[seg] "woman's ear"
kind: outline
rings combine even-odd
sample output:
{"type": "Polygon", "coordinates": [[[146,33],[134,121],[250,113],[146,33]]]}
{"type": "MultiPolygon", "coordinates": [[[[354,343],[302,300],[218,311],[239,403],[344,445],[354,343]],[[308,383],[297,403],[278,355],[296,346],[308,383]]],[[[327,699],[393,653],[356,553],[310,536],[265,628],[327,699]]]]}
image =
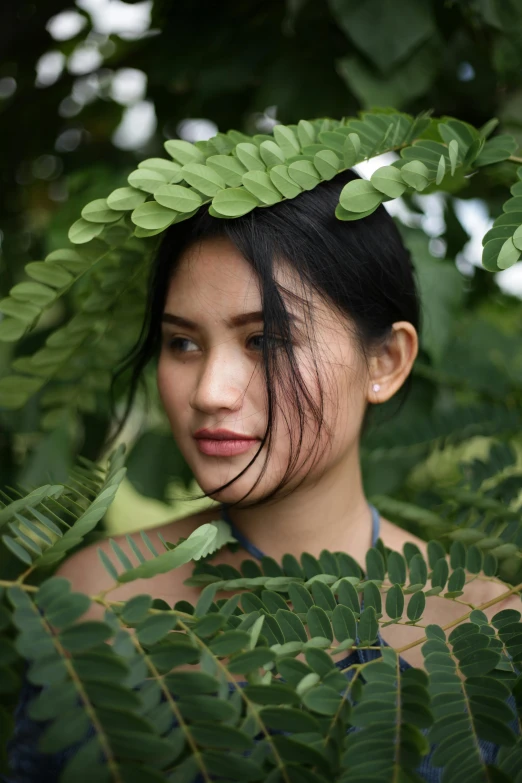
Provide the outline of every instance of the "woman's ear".
{"type": "Polygon", "coordinates": [[[392,324],[392,333],[386,342],[370,360],[370,371],[367,395],[368,402],[375,404],[387,401],[401,388],[411,371],[413,363],[418,353],[418,336],[415,327],[407,321],[402,321],[392,324]]]}

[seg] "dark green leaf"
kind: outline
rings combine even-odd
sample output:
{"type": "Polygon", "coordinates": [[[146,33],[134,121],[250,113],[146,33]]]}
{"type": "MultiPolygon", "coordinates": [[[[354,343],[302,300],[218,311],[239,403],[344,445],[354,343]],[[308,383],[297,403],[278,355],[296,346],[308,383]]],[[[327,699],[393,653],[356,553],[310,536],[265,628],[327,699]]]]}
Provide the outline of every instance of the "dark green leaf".
{"type": "Polygon", "coordinates": [[[380,552],[375,548],[371,548],[366,555],[366,572],[368,580],[384,580],[386,570],[383,558],[380,552]]]}
{"type": "Polygon", "coordinates": [[[339,564],[341,577],[355,577],[362,578],[362,570],[357,562],[351,556],[346,553],[341,552],[337,554],[337,559],[339,564]]]}
{"type": "Polygon", "coordinates": [[[407,615],[410,621],[417,621],[421,618],[425,608],[426,601],[424,593],[421,591],[414,593],[409,601],[407,608],[407,615]]]}
{"type": "Polygon", "coordinates": [[[89,725],[89,717],[83,708],[76,706],[62,714],[49,725],[44,731],[38,741],[38,749],[44,753],[56,753],[83,739],[87,732],[89,725]]]}
{"type": "Polygon", "coordinates": [[[378,631],[378,624],[374,607],[369,606],[365,608],[361,614],[358,626],[359,636],[361,645],[372,645],[376,639],[378,631]]]}
{"type": "Polygon", "coordinates": [[[449,566],[447,560],[444,558],[440,558],[442,559],[437,560],[433,569],[431,581],[432,587],[438,587],[442,589],[445,587],[448,578],[449,572],[449,566]]]}
{"type": "Polygon", "coordinates": [[[173,694],[178,695],[207,694],[217,692],[219,688],[219,684],[217,680],[210,675],[203,672],[183,671],[179,672],[174,672],[166,675],[164,679],[165,685],[173,694]]]}
{"type": "Polygon", "coordinates": [[[182,714],[185,719],[196,720],[203,720],[228,721],[238,717],[238,711],[231,702],[211,696],[205,695],[190,695],[190,698],[180,699],[177,703],[182,714]]]}
{"type": "Polygon", "coordinates": [[[379,590],[376,585],[372,582],[367,582],[364,586],[363,594],[364,596],[364,603],[365,607],[372,606],[375,610],[377,614],[382,614],[382,604],[381,595],[379,590]]]}
{"type": "Polygon", "coordinates": [[[292,687],[277,682],[273,682],[268,685],[245,685],[244,692],[247,698],[259,704],[272,705],[281,705],[285,704],[292,705],[300,704],[300,698],[292,687]]]}
{"type": "Polygon", "coordinates": [[[178,666],[189,663],[197,663],[199,659],[200,651],[184,634],[169,634],[168,637],[162,639],[159,643],[152,646],[148,651],[148,655],[152,663],[159,669],[160,673],[165,673],[178,666]]]}
{"type": "Polygon", "coordinates": [[[471,545],[467,550],[466,561],[466,569],[471,573],[478,574],[482,570],[483,562],[483,554],[481,550],[475,545],[471,545]]]}
{"type": "Polygon", "coordinates": [[[500,134],[488,140],[487,140],[479,156],[474,162],[474,166],[478,167],[502,161],[508,158],[516,152],[518,146],[516,141],[513,136],[506,134],[500,134]]]}
{"type": "Polygon", "coordinates": [[[333,634],[330,621],[325,611],[317,606],[312,606],[307,613],[307,619],[308,627],[311,637],[316,637],[318,636],[327,638],[331,643],[333,640],[333,634]]]}
{"type": "Polygon", "coordinates": [[[314,603],[309,591],[304,585],[297,583],[292,583],[289,587],[289,596],[293,606],[293,611],[300,613],[306,613],[313,604],[314,603]]]}
{"type": "Polygon", "coordinates": [[[317,712],[324,715],[334,715],[337,711],[342,698],[333,688],[325,685],[317,685],[306,692],[303,697],[303,701],[306,707],[314,712],[317,712]]]}
{"type": "Polygon", "coordinates": [[[495,556],[490,553],[487,553],[484,558],[483,570],[486,576],[494,576],[497,574],[498,566],[498,562],[495,556]]]}
{"type": "Polygon", "coordinates": [[[155,644],[166,636],[177,624],[177,615],[164,613],[152,615],[148,617],[137,626],[136,634],[140,643],[147,646],[155,644]]]}
{"type": "Polygon", "coordinates": [[[464,568],[458,567],[452,573],[449,578],[447,587],[449,592],[460,591],[464,587],[466,579],[464,568]]]}
{"type": "Polygon", "coordinates": [[[349,639],[355,640],[357,634],[356,631],[356,620],[352,610],[346,606],[339,604],[332,614],[332,624],[335,637],[339,643],[349,639]]]}
{"type": "MultiPolygon", "coordinates": [[[[99,681],[91,680],[84,683],[85,690],[90,700],[98,707],[113,707],[116,703],[119,708],[133,710],[141,707],[142,702],[137,692],[117,683],[109,683],[105,681],[99,681]]],[[[76,696],[78,694],[74,688],[76,696]]]]}
{"type": "Polygon", "coordinates": [[[47,609],[46,616],[49,623],[58,628],[64,628],[74,622],[88,610],[91,604],[90,598],[82,593],[71,593],[58,597],[50,603],[47,609]]]}
{"type": "Polygon", "coordinates": [[[208,584],[201,592],[194,610],[194,615],[197,617],[203,617],[209,610],[214,600],[217,589],[216,585],[208,584]]]}
{"type": "Polygon", "coordinates": [[[433,569],[440,558],[446,558],[446,553],[441,543],[435,540],[430,540],[427,546],[429,568],[433,569]]]}
{"type": "Polygon", "coordinates": [[[273,578],[281,577],[284,576],[283,570],[277,561],[273,558],[265,555],[261,559],[261,565],[264,575],[273,578]]]}
{"type": "Polygon", "coordinates": [[[320,724],[314,717],[303,711],[290,707],[266,707],[261,709],[259,713],[262,720],[266,725],[273,729],[294,732],[320,732],[320,724]]]}
{"type": "Polygon", "coordinates": [[[386,595],[386,612],[390,618],[396,619],[401,617],[404,609],[404,596],[400,584],[396,583],[388,591],[386,595]]]}
{"type": "Polygon", "coordinates": [[[30,555],[24,547],[23,547],[9,535],[3,535],[2,540],[7,547],[17,558],[28,565],[31,565],[33,561],[30,555]]]}
{"type": "Polygon", "coordinates": [[[410,584],[419,584],[423,586],[426,584],[427,578],[427,566],[422,554],[415,554],[409,562],[410,578],[410,584]]]}
{"type": "Polygon", "coordinates": [[[226,631],[212,640],[209,645],[210,650],[216,655],[223,656],[227,656],[249,647],[250,641],[250,634],[243,630],[232,630],[226,631]]]}
{"type": "Polygon", "coordinates": [[[261,597],[264,604],[267,608],[270,613],[275,614],[278,609],[289,610],[286,602],[280,594],[272,590],[263,590],[261,593],[261,597]]]}
{"type": "Polygon", "coordinates": [[[474,725],[478,735],[480,738],[501,746],[512,746],[516,744],[517,738],[512,729],[504,723],[494,717],[489,712],[485,714],[474,715],[474,725]]]}
{"type": "Polygon", "coordinates": [[[110,736],[110,741],[111,749],[115,754],[138,760],[150,761],[156,763],[161,760],[170,758],[172,754],[172,749],[170,744],[166,738],[158,737],[151,733],[125,730],[126,731],[111,731],[110,736]]]}
{"type": "Polygon", "coordinates": [[[282,558],[282,564],[285,575],[305,579],[304,571],[296,558],[292,555],[287,553],[282,558]]]}
{"type": "Polygon", "coordinates": [[[259,766],[249,759],[240,757],[236,754],[224,753],[219,751],[209,750],[204,750],[201,757],[206,768],[212,774],[228,780],[238,781],[246,783],[261,780],[265,777],[265,773],[259,766]]]}
{"type": "MultiPolygon", "coordinates": [[[[310,744],[304,742],[301,738],[295,739],[280,735],[273,736],[273,742],[279,754],[285,761],[302,763],[305,762],[321,767],[323,771],[327,774],[331,772],[330,767],[324,755],[315,747],[310,744]]],[[[309,781],[313,781],[313,778],[308,778],[309,781]]]]}
{"type": "Polygon", "coordinates": [[[406,565],[404,557],[398,551],[391,551],[388,556],[388,560],[387,564],[388,570],[388,577],[392,584],[397,584],[404,585],[406,582],[406,565]]]}
{"type": "Polygon", "coordinates": [[[286,681],[295,687],[303,678],[313,671],[302,661],[291,658],[281,658],[277,663],[277,670],[286,681]]]}
{"type": "Polygon", "coordinates": [[[452,569],[455,569],[459,567],[464,568],[465,566],[466,555],[466,551],[464,546],[461,541],[456,540],[452,542],[450,549],[450,564],[452,569]]]}
{"type": "Polygon", "coordinates": [[[459,667],[462,673],[467,677],[475,677],[489,674],[495,667],[500,659],[499,653],[491,649],[481,649],[473,652],[462,659],[459,663],[459,667]]]}
{"type": "Polygon", "coordinates": [[[412,559],[415,555],[420,555],[422,558],[422,554],[420,551],[419,547],[415,544],[409,541],[406,541],[403,546],[403,550],[404,556],[409,567],[410,567],[410,563],[412,559]]]}
{"type": "Polygon", "coordinates": [[[227,621],[227,618],[218,613],[211,613],[204,616],[193,625],[192,629],[200,638],[204,638],[212,636],[218,631],[223,628],[227,621]]]}
{"type": "Polygon", "coordinates": [[[70,627],[61,632],[58,637],[61,645],[67,650],[72,652],[85,651],[100,644],[108,639],[112,636],[112,628],[106,623],[92,620],[90,621],[84,621],[76,625],[70,627]]]}
{"type": "Polygon", "coordinates": [[[342,579],[339,584],[337,592],[338,594],[338,600],[339,604],[345,605],[354,612],[359,613],[360,609],[359,597],[355,588],[349,581],[342,579]]]}
{"type": "Polygon", "coordinates": [[[76,672],[82,680],[90,681],[94,680],[97,681],[101,680],[111,682],[123,682],[129,673],[129,666],[123,659],[116,656],[112,651],[106,652],[91,651],[75,655],[74,663],[76,672]]]}
{"type": "MultiPolygon", "coordinates": [[[[276,620],[280,626],[283,632],[285,642],[298,641],[306,642],[308,638],[306,631],[302,622],[294,613],[288,610],[278,609],[275,615],[276,620]]],[[[308,611],[314,611],[312,609],[308,611]]]]}
{"type": "Polygon", "coordinates": [[[336,608],[337,603],[330,587],[320,581],[312,582],[311,589],[315,604],[327,611],[332,611],[336,608]]]}
{"type": "MultiPolygon", "coordinates": [[[[76,686],[73,682],[62,682],[55,685],[41,689],[38,695],[30,701],[27,711],[29,716],[34,720],[47,720],[56,717],[65,712],[77,706],[78,694],[76,686]]],[[[136,702],[139,706],[139,697],[133,693],[136,702]]]]}
{"type": "Polygon", "coordinates": [[[269,647],[259,647],[240,654],[230,660],[227,666],[228,670],[232,673],[248,673],[255,670],[269,662],[276,660],[276,655],[269,647]]]}
{"type": "Polygon", "coordinates": [[[335,664],[332,660],[331,656],[321,649],[311,647],[305,650],[305,657],[307,662],[312,669],[322,677],[329,673],[333,669],[335,669],[335,664]]]}
{"type": "Polygon", "coordinates": [[[149,610],[152,606],[152,597],[147,594],[141,594],[134,596],[127,601],[122,611],[121,617],[124,622],[130,624],[136,624],[142,622],[146,617],[149,610]]]}

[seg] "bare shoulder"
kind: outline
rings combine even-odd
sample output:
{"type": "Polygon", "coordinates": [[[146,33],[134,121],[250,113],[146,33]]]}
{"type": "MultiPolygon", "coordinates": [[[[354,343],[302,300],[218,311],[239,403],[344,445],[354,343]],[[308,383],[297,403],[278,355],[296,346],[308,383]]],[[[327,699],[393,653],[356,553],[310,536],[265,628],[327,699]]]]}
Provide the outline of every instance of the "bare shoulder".
{"type": "MultiPolygon", "coordinates": [[[[98,548],[109,555],[114,562],[114,554],[110,544],[110,539],[116,542],[135,562],[136,558],[130,550],[125,534],[108,537],[84,548],[65,560],[58,568],[55,575],[69,579],[73,590],[85,593],[91,597],[113,586],[114,581],[105,568],[98,554],[98,548]]],[[[112,590],[107,598],[113,601],[127,600],[134,595],[145,593],[151,594],[155,598],[162,598],[171,604],[181,598],[190,599],[191,591],[183,584],[183,580],[189,577],[194,565],[190,563],[173,571],[148,579],[138,579],[112,590]]],[[[216,510],[211,509],[151,528],[145,530],[152,542],[156,544],[156,534],[160,532],[167,541],[175,543],[181,538],[186,538],[198,527],[217,518],[216,510]]],[[[145,558],[151,557],[138,530],[128,534],[145,558]]],[[[94,604],[84,618],[101,618],[105,609],[99,604],[94,604]]]]}
{"type": "Polygon", "coordinates": [[[399,552],[403,554],[403,548],[405,543],[411,543],[417,546],[420,550],[423,556],[427,557],[427,543],[423,540],[393,523],[381,517],[381,522],[380,537],[386,547],[399,552]]]}

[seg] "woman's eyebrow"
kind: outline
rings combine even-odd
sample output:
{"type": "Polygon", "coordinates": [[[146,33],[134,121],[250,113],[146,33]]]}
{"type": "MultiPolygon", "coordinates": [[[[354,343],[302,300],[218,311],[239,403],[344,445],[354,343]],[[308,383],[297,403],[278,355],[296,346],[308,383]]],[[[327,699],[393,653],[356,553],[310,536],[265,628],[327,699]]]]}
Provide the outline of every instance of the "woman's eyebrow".
{"type": "MultiPolygon", "coordinates": [[[[225,321],[225,325],[229,328],[239,327],[254,322],[262,322],[264,319],[264,315],[262,311],[254,311],[256,312],[242,313],[237,315],[225,321]]],[[[198,328],[198,324],[191,320],[181,316],[170,313],[164,313],[161,321],[187,328],[196,329],[198,328]]]]}
{"type": "MultiPolygon", "coordinates": [[[[223,321],[228,328],[240,327],[255,322],[264,322],[264,315],[263,311],[253,311],[255,312],[242,313],[232,317],[228,320],[223,321]]],[[[166,323],[170,323],[184,328],[197,329],[199,324],[189,319],[172,313],[164,312],[161,320],[166,323]]],[[[290,313],[288,315],[291,321],[301,321],[298,317],[290,313]]]]}

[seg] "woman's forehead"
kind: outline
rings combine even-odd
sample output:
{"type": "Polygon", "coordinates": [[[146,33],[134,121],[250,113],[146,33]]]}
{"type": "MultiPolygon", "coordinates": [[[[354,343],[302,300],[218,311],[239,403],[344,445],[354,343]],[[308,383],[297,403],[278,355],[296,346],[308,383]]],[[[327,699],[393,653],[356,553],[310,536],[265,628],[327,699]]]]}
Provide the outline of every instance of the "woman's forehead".
{"type": "MultiPolygon", "coordinates": [[[[216,295],[231,297],[241,295],[261,301],[261,290],[259,278],[253,267],[244,257],[236,246],[227,237],[217,237],[203,240],[192,245],[183,252],[178,261],[170,281],[169,294],[181,296],[189,289],[207,292],[212,292],[216,295]]],[[[286,264],[275,262],[273,266],[273,275],[277,284],[296,292],[300,286],[298,274],[286,264]]]]}
{"type": "Polygon", "coordinates": [[[220,239],[206,240],[187,249],[180,258],[170,282],[167,298],[167,302],[178,302],[194,308],[216,307],[220,309],[237,306],[242,301],[247,309],[261,309],[261,292],[258,278],[253,269],[230,241],[220,239]]]}
{"type": "MultiPolygon", "coordinates": [[[[216,237],[203,240],[187,248],[180,257],[169,285],[165,309],[182,309],[203,316],[207,313],[220,313],[222,318],[263,309],[263,298],[259,278],[252,266],[244,257],[232,241],[225,237],[216,237]]],[[[322,323],[338,320],[338,312],[307,284],[297,271],[284,261],[276,260],[273,264],[273,277],[288,313],[303,321],[322,323]]]]}

